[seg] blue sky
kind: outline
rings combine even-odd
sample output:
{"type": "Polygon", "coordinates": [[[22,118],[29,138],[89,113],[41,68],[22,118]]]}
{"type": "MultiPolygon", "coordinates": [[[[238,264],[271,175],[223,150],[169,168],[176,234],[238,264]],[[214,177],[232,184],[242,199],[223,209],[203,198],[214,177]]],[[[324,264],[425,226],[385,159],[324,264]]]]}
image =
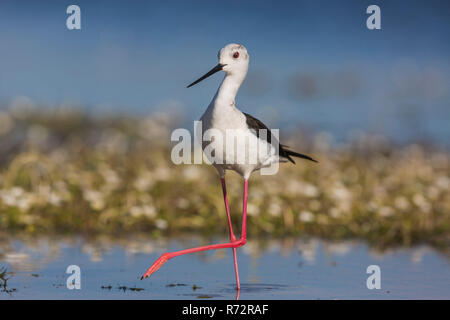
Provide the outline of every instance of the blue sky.
{"type": "Polygon", "coordinates": [[[229,42],[241,43],[247,47],[251,57],[249,76],[237,98],[238,107],[252,113],[271,125],[306,126],[344,136],[354,129],[371,130],[393,136],[418,134],[415,126],[420,126],[422,135],[444,141],[450,133],[449,108],[449,79],[450,69],[448,33],[450,29],[450,3],[446,1],[363,1],[359,0],[279,1],[44,1],[1,1],[0,6],[0,105],[7,106],[18,96],[26,96],[40,105],[58,106],[63,103],[74,103],[94,112],[112,111],[148,113],[158,110],[180,112],[190,120],[199,118],[212,97],[223,76],[218,74],[190,90],[184,87],[217,63],[217,51],[229,42]],[[67,8],[71,3],[81,6],[82,30],[68,31],[65,25],[67,8]],[[292,80],[306,76],[313,79],[317,92],[311,96],[292,94],[292,80]],[[364,24],[368,16],[364,11],[372,3],[381,7],[382,30],[368,30],[364,24]],[[339,94],[343,75],[355,88],[347,95],[339,94]]]}

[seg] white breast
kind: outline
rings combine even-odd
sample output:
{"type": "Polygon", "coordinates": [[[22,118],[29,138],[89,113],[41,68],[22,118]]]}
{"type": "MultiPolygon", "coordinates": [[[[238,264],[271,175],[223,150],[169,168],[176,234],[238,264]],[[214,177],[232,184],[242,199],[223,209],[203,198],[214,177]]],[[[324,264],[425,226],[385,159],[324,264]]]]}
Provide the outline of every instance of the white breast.
{"type": "Polygon", "coordinates": [[[265,141],[261,140],[252,132],[248,128],[245,115],[233,105],[223,106],[219,105],[213,101],[201,118],[203,139],[202,144],[205,155],[209,162],[218,169],[220,174],[224,174],[225,169],[233,170],[241,174],[244,178],[248,178],[253,171],[269,165],[274,162],[278,162],[278,158],[275,154],[275,148],[271,146],[265,141]]]}

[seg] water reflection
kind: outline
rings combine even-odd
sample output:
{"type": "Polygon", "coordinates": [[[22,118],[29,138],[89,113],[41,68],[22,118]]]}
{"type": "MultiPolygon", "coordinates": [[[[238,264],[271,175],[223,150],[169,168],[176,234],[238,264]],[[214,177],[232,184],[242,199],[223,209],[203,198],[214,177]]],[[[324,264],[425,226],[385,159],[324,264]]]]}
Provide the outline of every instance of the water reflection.
{"type": "MultiPolygon", "coordinates": [[[[4,238],[0,239],[0,260],[3,264],[7,264],[16,271],[29,271],[41,269],[54,260],[60,258],[64,249],[76,247],[94,263],[101,263],[105,254],[118,249],[122,250],[128,258],[142,254],[149,255],[154,253],[158,255],[162,252],[168,251],[170,246],[189,247],[189,242],[193,245],[205,245],[222,240],[191,237],[172,239],[149,240],[147,236],[142,235],[126,238],[114,238],[103,236],[93,238],[65,237],[56,238],[52,237],[38,237],[4,238]]],[[[316,263],[318,253],[322,252],[328,256],[337,256],[344,257],[355,248],[363,244],[358,241],[346,241],[328,242],[316,238],[306,239],[284,238],[286,239],[258,239],[248,240],[247,244],[240,251],[251,257],[251,260],[256,260],[264,254],[276,253],[285,258],[290,256],[293,251],[297,251],[305,262],[312,265],[316,263]]],[[[436,252],[433,248],[426,246],[418,246],[410,250],[410,262],[415,263],[421,263],[425,254],[436,252]]],[[[201,252],[194,255],[204,262],[216,260],[222,260],[228,257],[228,250],[215,250],[210,254],[206,252],[201,252]]],[[[368,248],[369,255],[376,260],[380,260],[402,249],[396,248],[386,248],[382,250],[375,248],[368,248]]],[[[449,252],[444,250],[439,253],[450,259],[449,252]]]]}

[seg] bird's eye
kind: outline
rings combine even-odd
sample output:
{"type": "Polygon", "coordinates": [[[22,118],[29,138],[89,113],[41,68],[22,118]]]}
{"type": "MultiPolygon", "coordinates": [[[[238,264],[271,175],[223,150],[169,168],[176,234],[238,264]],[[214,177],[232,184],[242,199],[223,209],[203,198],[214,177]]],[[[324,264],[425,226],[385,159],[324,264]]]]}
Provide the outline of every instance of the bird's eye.
{"type": "Polygon", "coordinates": [[[233,58],[237,59],[239,56],[239,52],[235,52],[233,55],[233,58]]]}

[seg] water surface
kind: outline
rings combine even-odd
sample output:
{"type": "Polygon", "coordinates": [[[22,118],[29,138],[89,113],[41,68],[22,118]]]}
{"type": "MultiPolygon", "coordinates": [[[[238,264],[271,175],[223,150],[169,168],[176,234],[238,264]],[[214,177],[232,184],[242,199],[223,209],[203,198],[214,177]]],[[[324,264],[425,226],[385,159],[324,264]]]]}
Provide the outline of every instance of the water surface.
{"type": "MultiPolygon", "coordinates": [[[[158,271],[148,279],[141,281],[140,277],[161,253],[205,244],[226,241],[226,239],[210,239],[188,238],[166,241],[149,241],[146,237],[129,239],[112,240],[105,238],[88,239],[76,238],[60,238],[8,239],[0,242],[0,267],[7,267],[7,286],[0,288],[0,299],[236,299],[235,281],[231,250],[223,250],[180,256],[169,261],[158,271]],[[81,270],[81,290],[67,290],[66,282],[69,275],[65,271],[69,265],[78,265],[81,270]]],[[[331,242],[316,239],[286,239],[266,241],[249,240],[245,247],[238,249],[238,258],[242,288],[239,293],[238,299],[450,299],[450,261],[448,255],[424,245],[411,248],[399,248],[380,252],[359,241],[331,242]],[[366,283],[368,276],[366,270],[369,265],[378,265],[381,270],[381,289],[368,290],[366,283]]]]}

